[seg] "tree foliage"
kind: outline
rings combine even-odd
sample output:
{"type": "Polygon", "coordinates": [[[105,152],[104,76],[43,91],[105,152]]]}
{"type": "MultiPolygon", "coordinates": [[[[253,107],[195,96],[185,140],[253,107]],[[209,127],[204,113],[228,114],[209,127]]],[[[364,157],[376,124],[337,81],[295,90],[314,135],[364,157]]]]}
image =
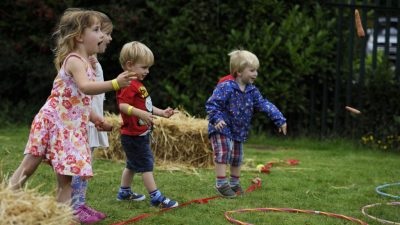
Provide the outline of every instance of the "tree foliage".
{"type": "MultiPolygon", "coordinates": [[[[259,76],[256,83],[263,95],[280,109],[288,119],[292,132],[300,132],[308,129],[312,121],[321,121],[320,111],[322,100],[322,84],[324,80],[328,83],[329,94],[333,96],[336,46],[335,29],[335,12],[331,8],[321,7],[317,1],[269,0],[236,1],[218,0],[213,1],[155,0],[123,0],[99,1],[67,0],[63,1],[47,0],[4,0],[0,23],[0,43],[3,48],[0,54],[0,73],[7,78],[0,80],[1,111],[0,120],[16,121],[28,123],[43,104],[49,94],[56,71],[52,63],[53,59],[52,48],[53,44],[52,33],[59,17],[67,7],[79,7],[99,10],[109,15],[114,23],[113,40],[106,53],[100,56],[106,80],[114,78],[121,70],[118,60],[120,49],[124,43],[136,40],[143,42],[152,49],[155,56],[155,64],[150,71],[150,75],[145,82],[155,105],[160,107],[181,106],[194,115],[205,117],[204,103],[211,94],[219,78],[229,73],[229,59],[228,54],[231,50],[242,48],[254,52],[260,59],[259,76]],[[317,111],[310,110],[313,104],[317,111]]],[[[271,124],[265,115],[256,115],[253,127],[258,130],[271,129],[271,124]]],[[[107,93],[106,110],[115,111],[116,107],[114,93],[107,93]]],[[[332,110],[327,121],[332,122],[332,110]]]]}

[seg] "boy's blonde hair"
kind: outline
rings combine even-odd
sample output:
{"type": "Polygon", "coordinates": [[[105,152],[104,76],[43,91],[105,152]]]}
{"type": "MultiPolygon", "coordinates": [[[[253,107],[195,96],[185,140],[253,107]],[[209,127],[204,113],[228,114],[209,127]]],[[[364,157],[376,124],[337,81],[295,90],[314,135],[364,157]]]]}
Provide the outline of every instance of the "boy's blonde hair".
{"type": "Polygon", "coordinates": [[[123,69],[127,69],[125,67],[127,62],[129,61],[134,64],[139,63],[149,66],[152,66],[154,62],[154,56],[151,50],[145,45],[144,44],[137,41],[133,41],[133,42],[126,43],[122,48],[120,54],[119,60],[121,65],[123,69]]]}
{"type": "Polygon", "coordinates": [[[91,10],[86,10],[78,8],[68,8],[61,17],[58,25],[56,30],[53,34],[53,37],[55,37],[56,43],[56,47],[54,48],[55,56],[54,63],[58,71],[67,55],[73,51],[76,47],[75,38],[82,34],[85,28],[91,27],[94,24],[99,21],[99,13],[91,10]]]}
{"type": "Polygon", "coordinates": [[[230,71],[231,75],[235,77],[237,76],[237,72],[242,72],[246,67],[250,67],[256,69],[260,68],[259,67],[259,61],[256,55],[246,50],[234,50],[228,54],[230,57],[230,71]]]}

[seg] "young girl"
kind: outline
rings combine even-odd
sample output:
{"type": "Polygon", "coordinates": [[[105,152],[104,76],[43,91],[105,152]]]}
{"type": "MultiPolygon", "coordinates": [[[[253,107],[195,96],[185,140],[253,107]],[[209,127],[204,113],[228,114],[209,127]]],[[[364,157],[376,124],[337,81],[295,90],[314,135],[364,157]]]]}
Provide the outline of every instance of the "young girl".
{"type": "MultiPolygon", "coordinates": [[[[94,209],[90,207],[86,204],[86,194],[88,182],[87,180],[83,180],[80,176],[74,176],[72,179],[72,205],[73,209],[77,211],[79,216],[80,223],[92,223],[97,222],[104,219],[106,216],[105,214],[94,209]]],[[[95,124],[90,122],[88,128],[89,145],[92,155],[95,147],[109,147],[108,137],[106,132],[100,132],[96,129],[95,124]]],[[[99,16],[101,20],[101,29],[104,35],[103,42],[99,46],[99,53],[104,53],[108,44],[110,43],[112,39],[111,35],[113,28],[112,22],[108,16],[103,13],[99,12],[99,16]]],[[[105,93],[93,96],[92,103],[92,111],[98,115],[103,115],[103,104],[105,97],[105,93]]],[[[97,59],[97,54],[89,57],[89,60],[92,66],[96,73],[96,81],[100,82],[104,81],[103,71],[101,66],[97,59]]]]}
{"type": "Polygon", "coordinates": [[[96,95],[108,91],[117,90],[130,84],[134,74],[126,72],[122,73],[114,80],[102,82],[94,82],[94,73],[88,62],[88,57],[99,52],[99,46],[105,40],[100,28],[100,22],[97,12],[86,10],[67,9],[61,18],[55,34],[56,39],[55,64],[58,74],[53,83],[53,87],[50,95],[45,103],[33,120],[28,141],[25,149],[23,161],[10,179],[10,186],[15,189],[20,188],[33,173],[43,159],[47,160],[53,168],[56,174],[58,187],[57,196],[57,202],[68,203],[71,199],[71,177],[77,175],[87,179],[93,176],[91,164],[90,150],[88,145],[87,126],[89,120],[95,123],[99,130],[108,130],[112,128],[100,117],[91,112],[91,95],[96,95]]]}

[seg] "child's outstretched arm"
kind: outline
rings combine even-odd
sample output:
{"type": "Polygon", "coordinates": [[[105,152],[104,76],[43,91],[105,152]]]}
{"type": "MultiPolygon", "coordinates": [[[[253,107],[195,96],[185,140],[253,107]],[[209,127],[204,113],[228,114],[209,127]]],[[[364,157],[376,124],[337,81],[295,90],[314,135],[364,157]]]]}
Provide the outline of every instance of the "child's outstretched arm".
{"type": "Polygon", "coordinates": [[[278,133],[283,133],[285,136],[287,133],[287,125],[285,122],[281,127],[279,127],[278,131],[280,132],[278,133]]]}
{"type": "Polygon", "coordinates": [[[159,116],[161,116],[167,118],[171,117],[175,113],[173,109],[169,107],[167,107],[167,108],[163,110],[158,108],[154,106],[153,107],[153,114],[159,116]]]}
{"type": "Polygon", "coordinates": [[[229,93],[227,93],[227,89],[225,84],[223,83],[216,87],[212,95],[207,101],[205,105],[207,114],[208,114],[210,124],[212,124],[216,129],[221,130],[224,126],[225,128],[226,124],[224,120],[224,112],[225,104],[229,95],[229,93]]]}
{"type": "Polygon", "coordinates": [[[263,97],[257,88],[256,89],[253,96],[254,102],[254,106],[257,111],[265,112],[268,116],[274,123],[279,129],[279,132],[281,132],[285,135],[286,135],[287,129],[286,119],[276,106],[263,97]]]}
{"type": "MultiPolygon", "coordinates": [[[[85,94],[90,95],[95,95],[103,93],[109,91],[115,90],[114,86],[111,81],[97,82],[93,82],[88,79],[86,72],[86,64],[80,59],[76,57],[70,57],[66,63],[66,72],[72,75],[80,91],[81,91],[85,94]]],[[[118,75],[116,79],[117,85],[121,88],[130,85],[131,80],[136,79],[136,73],[126,71],[118,75]]]]}
{"type": "Polygon", "coordinates": [[[144,110],[139,109],[130,105],[126,103],[120,103],[119,106],[120,112],[121,112],[128,116],[135,116],[143,120],[147,125],[151,126],[153,123],[153,119],[157,118],[151,113],[144,110]]]}

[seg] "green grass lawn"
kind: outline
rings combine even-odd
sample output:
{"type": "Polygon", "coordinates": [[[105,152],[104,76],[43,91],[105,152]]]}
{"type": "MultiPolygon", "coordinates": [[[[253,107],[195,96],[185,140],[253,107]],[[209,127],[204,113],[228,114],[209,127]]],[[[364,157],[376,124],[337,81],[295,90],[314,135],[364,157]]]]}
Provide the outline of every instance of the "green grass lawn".
{"type": "MultiPolygon", "coordinates": [[[[246,195],[235,199],[215,199],[206,204],[194,204],[147,218],[134,224],[188,224],[199,225],[230,224],[224,217],[224,211],[246,208],[262,208],[266,207],[307,209],[342,214],[360,219],[370,224],[381,224],[363,216],[360,209],[365,205],[375,203],[383,203],[397,200],[388,198],[378,195],[375,191],[375,187],[385,183],[395,183],[400,181],[399,170],[400,154],[360,148],[347,141],[332,140],[324,141],[317,141],[309,139],[292,139],[286,138],[272,139],[260,137],[251,139],[244,149],[246,162],[256,165],[263,164],[275,160],[282,160],[292,158],[300,160],[300,165],[291,167],[285,166],[272,167],[271,174],[260,174],[254,170],[243,170],[241,178],[242,186],[248,187],[252,178],[259,175],[262,180],[262,188],[246,195]]],[[[109,224],[128,219],[144,213],[156,213],[158,209],[150,208],[148,199],[142,202],[116,202],[116,196],[124,163],[118,163],[99,159],[95,159],[94,166],[95,177],[90,180],[87,199],[89,205],[107,214],[108,218],[99,224],[109,224]]],[[[173,172],[160,170],[156,167],[155,174],[156,182],[159,188],[165,195],[182,203],[193,199],[209,197],[216,195],[213,188],[214,182],[214,173],[212,169],[199,169],[196,174],[180,171],[173,172]]],[[[296,224],[355,224],[344,220],[316,215],[305,214],[252,212],[243,214],[233,214],[234,218],[253,224],[273,224],[277,225],[296,224]]],[[[28,128],[2,128],[0,132],[0,169],[4,175],[11,174],[21,161],[28,134],[28,128]]],[[[42,164],[28,183],[30,188],[38,187],[39,192],[54,195],[55,185],[55,177],[50,167],[42,164]]],[[[400,206],[381,206],[383,207],[369,209],[368,213],[378,217],[393,221],[400,221],[400,206]]],[[[134,177],[134,191],[141,193],[146,193],[140,177],[134,177]]],[[[400,195],[400,187],[394,187],[383,190],[393,195],[400,195]]]]}

